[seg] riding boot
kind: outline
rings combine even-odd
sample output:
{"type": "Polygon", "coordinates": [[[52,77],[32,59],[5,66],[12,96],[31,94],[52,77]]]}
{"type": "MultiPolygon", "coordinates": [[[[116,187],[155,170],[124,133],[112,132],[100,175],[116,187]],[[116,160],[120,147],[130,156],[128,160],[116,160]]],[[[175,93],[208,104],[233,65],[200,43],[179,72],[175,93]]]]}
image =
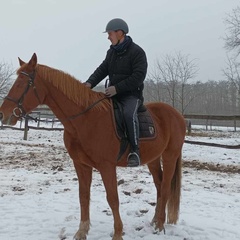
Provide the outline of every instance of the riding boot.
{"type": "Polygon", "coordinates": [[[128,133],[129,135],[130,148],[130,152],[128,156],[128,166],[131,167],[136,167],[140,165],[141,159],[140,161],[139,146],[139,125],[138,121],[136,121],[134,127],[133,131],[132,131],[128,133]]]}
{"type": "Polygon", "coordinates": [[[140,165],[141,159],[140,161],[139,146],[139,123],[137,117],[134,120],[133,128],[129,131],[128,130],[128,134],[130,145],[130,152],[128,156],[128,166],[131,167],[136,167],[140,165]]]}

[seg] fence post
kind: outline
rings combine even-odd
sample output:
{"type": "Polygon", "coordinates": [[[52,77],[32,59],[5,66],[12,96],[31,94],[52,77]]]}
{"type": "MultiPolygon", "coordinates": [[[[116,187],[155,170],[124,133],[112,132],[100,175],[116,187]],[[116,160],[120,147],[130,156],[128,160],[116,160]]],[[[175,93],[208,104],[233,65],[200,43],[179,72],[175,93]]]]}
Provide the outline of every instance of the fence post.
{"type": "Polygon", "coordinates": [[[23,140],[27,140],[28,128],[28,115],[26,115],[25,121],[24,134],[23,140]]]}
{"type": "Polygon", "coordinates": [[[55,118],[53,115],[52,122],[52,129],[54,125],[55,118]]]}
{"type": "Polygon", "coordinates": [[[42,112],[38,112],[38,116],[39,122],[38,120],[37,126],[39,129],[40,125],[41,113],[42,112]]]}
{"type": "Polygon", "coordinates": [[[234,132],[236,132],[237,126],[236,119],[234,117],[234,132]]]}
{"type": "Polygon", "coordinates": [[[20,130],[22,127],[22,117],[20,120],[20,130]]]}
{"type": "Polygon", "coordinates": [[[185,121],[187,130],[187,134],[191,134],[191,120],[187,119],[185,121]]]}

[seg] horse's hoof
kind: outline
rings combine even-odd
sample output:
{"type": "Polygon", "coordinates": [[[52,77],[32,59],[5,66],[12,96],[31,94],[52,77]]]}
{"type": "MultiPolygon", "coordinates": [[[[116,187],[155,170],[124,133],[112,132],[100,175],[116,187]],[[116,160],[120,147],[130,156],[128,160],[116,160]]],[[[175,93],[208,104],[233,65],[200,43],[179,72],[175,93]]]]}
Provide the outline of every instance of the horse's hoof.
{"type": "Polygon", "coordinates": [[[86,235],[85,237],[79,237],[81,238],[75,237],[74,236],[74,240],[86,240],[87,239],[86,235]]]}
{"type": "Polygon", "coordinates": [[[123,238],[121,237],[113,237],[112,240],[123,240],[123,238]]]}
{"type": "Polygon", "coordinates": [[[122,235],[124,235],[124,233],[121,235],[117,234],[119,235],[110,235],[112,236],[112,240],[123,240],[122,235]]]}
{"type": "Polygon", "coordinates": [[[82,233],[77,232],[74,237],[73,239],[76,240],[86,240],[87,238],[88,237],[84,234],[80,234],[82,233]]]}
{"type": "Polygon", "coordinates": [[[161,229],[155,229],[153,232],[153,234],[159,235],[163,233],[165,236],[166,232],[164,227],[163,229],[159,230],[161,229]]]}
{"type": "Polygon", "coordinates": [[[86,237],[82,237],[80,238],[76,237],[78,238],[74,237],[74,240],[86,240],[88,238],[86,237]]]}
{"type": "Polygon", "coordinates": [[[163,233],[165,236],[165,229],[163,225],[164,224],[158,224],[158,222],[156,221],[152,221],[151,224],[152,227],[153,225],[154,229],[153,233],[155,234],[159,234],[163,233]]]}

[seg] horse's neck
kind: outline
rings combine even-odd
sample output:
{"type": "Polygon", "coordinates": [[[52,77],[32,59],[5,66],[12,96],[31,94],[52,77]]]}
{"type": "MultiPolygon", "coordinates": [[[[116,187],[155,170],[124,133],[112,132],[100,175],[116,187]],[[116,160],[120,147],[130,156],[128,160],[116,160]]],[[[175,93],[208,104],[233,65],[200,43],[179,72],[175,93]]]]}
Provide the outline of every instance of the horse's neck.
{"type": "MultiPolygon", "coordinates": [[[[41,66],[41,72],[39,71],[40,78],[44,79],[47,88],[48,93],[45,100],[44,104],[48,105],[50,108],[58,118],[67,118],[71,116],[75,115],[85,110],[100,99],[104,97],[103,93],[98,93],[91,90],[85,87],[82,83],[78,81],[70,75],[58,70],[43,66],[41,66]]],[[[94,109],[101,108],[106,108],[102,102],[93,107],[94,109]]]]}

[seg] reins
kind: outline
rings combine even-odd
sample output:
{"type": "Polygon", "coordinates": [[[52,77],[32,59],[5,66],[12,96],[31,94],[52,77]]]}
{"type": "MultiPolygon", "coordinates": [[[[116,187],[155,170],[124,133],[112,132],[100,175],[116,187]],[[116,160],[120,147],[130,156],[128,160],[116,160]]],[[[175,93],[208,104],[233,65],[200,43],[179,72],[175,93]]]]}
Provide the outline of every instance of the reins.
{"type": "MultiPolygon", "coordinates": [[[[108,98],[109,97],[104,96],[104,97],[95,102],[79,113],[75,115],[73,115],[69,117],[63,118],[57,120],[51,121],[47,121],[50,122],[61,122],[65,121],[69,120],[68,121],[76,119],[78,117],[79,117],[87,112],[97,105],[99,103],[104,100],[108,98]]],[[[28,115],[24,115],[26,116],[23,116],[23,118],[27,118],[35,121],[36,122],[45,122],[45,120],[41,120],[40,118],[35,118],[28,115]]]]}
{"type": "Polygon", "coordinates": [[[96,105],[102,101],[108,98],[109,97],[104,96],[104,97],[95,102],[86,108],[86,109],[79,113],[75,115],[73,115],[67,118],[67,119],[72,120],[84,114],[94,107],[96,105]]]}

